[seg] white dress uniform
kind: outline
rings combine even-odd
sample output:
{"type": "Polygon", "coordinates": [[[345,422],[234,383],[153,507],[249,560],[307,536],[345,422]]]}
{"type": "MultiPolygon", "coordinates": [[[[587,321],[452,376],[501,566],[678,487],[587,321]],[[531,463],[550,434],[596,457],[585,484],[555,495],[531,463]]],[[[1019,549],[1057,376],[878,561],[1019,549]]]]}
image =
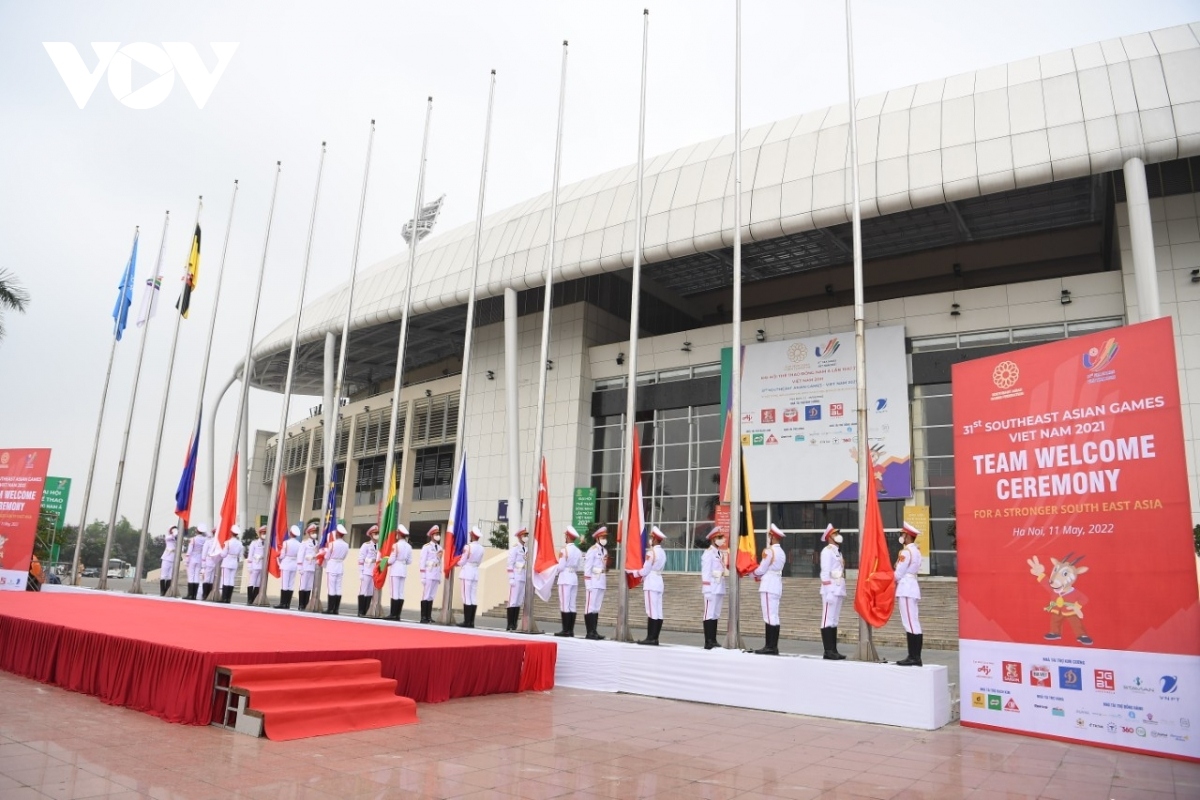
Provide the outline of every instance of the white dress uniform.
{"type": "Polygon", "coordinates": [[[166,535],[164,541],[164,550],[161,557],[160,581],[170,582],[174,576],[174,569],[175,555],[177,551],[178,534],[177,528],[173,527],[166,535]]]}
{"type": "Polygon", "coordinates": [[[246,553],[248,580],[249,587],[256,588],[260,585],[261,577],[265,561],[266,544],[263,538],[255,538],[248,547],[246,553]]]}
{"type": "Polygon", "coordinates": [[[596,541],[588,550],[584,558],[583,568],[586,594],[585,599],[585,614],[598,614],[601,609],[607,586],[607,548],[596,541]]]}
{"type": "Polygon", "coordinates": [[[821,567],[820,573],[821,585],[820,592],[823,604],[821,628],[838,628],[841,608],[846,594],[844,560],[837,545],[830,543],[822,550],[820,559],[821,567]]]}
{"type": "Polygon", "coordinates": [[[361,546],[358,558],[360,580],[359,597],[374,597],[374,578],[376,566],[378,559],[378,545],[373,541],[369,539],[361,546]]]}
{"type": "Polygon", "coordinates": [[[300,556],[301,546],[298,537],[289,536],[280,548],[279,562],[281,575],[282,590],[289,592],[294,591],[298,567],[298,560],[300,556]]]}
{"type": "Polygon", "coordinates": [[[513,546],[509,549],[507,557],[507,576],[510,589],[507,606],[509,608],[519,608],[523,605],[526,582],[526,569],[527,547],[517,539],[513,546]]]}
{"type": "Polygon", "coordinates": [[[316,542],[310,538],[306,538],[301,544],[298,560],[298,569],[300,577],[299,591],[304,592],[309,592],[313,591],[315,572],[317,564],[316,560],[319,550],[316,542]]]}
{"type": "Polygon", "coordinates": [[[189,540],[186,552],[187,560],[188,583],[197,585],[201,583],[205,547],[207,543],[207,537],[202,534],[198,533],[189,540]]]}
{"type": "Polygon", "coordinates": [[[634,574],[643,578],[643,590],[646,613],[648,618],[655,620],[663,620],[662,607],[664,586],[662,574],[666,561],[665,553],[660,544],[654,544],[648,549],[644,566],[634,574]]]}
{"type": "Polygon", "coordinates": [[[776,542],[772,542],[767,555],[753,573],[760,581],[759,591],[764,623],[768,625],[780,625],[779,614],[779,605],[783,587],[782,580],[782,574],[786,561],[786,554],[782,547],[776,542]]]}
{"type": "Polygon", "coordinates": [[[918,545],[914,542],[904,545],[899,555],[895,567],[896,589],[895,595],[899,605],[903,626],[906,632],[912,634],[921,634],[922,630],[919,619],[919,601],[922,595],[916,578],[922,563],[922,557],[918,545]]]}
{"type": "Polygon", "coordinates": [[[727,592],[726,581],[727,567],[725,551],[713,544],[708,547],[703,553],[701,563],[702,593],[704,600],[704,620],[717,620],[722,616],[723,602],[727,592]]]}
{"type": "Polygon", "coordinates": [[[349,552],[349,547],[342,536],[336,536],[332,542],[328,543],[325,549],[326,554],[324,564],[324,569],[328,579],[327,584],[327,595],[340,598],[342,594],[342,586],[344,571],[344,561],[349,552]]]}
{"type": "Polygon", "coordinates": [[[422,582],[422,602],[433,602],[439,585],[442,579],[442,548],[439,542],[429,541],[421,549],[420,554],[419,569],[422,582]]]}
{"type": "Polygon", "coordinates": [[[557,585],[560,604],[560,612],[565,613],[575,613],[576,609],[578,589],[578,573],[583,563],[583,555],[579,548],[571,543],[567,543],[559,553],[557,585]]]}
{"type": "Polygon", "coordinates": [[[216,535],[212,535],[206,539],[201,571],[201,584],[212,584],[217,582],[214,578],[219,578],[218,567],[222,559],[221,546],[217,541],[216,535]]]}
{"type": "Polygon", "coordinates": [[[462,582],[463,606],[476,606],[479,577],[479,568],[484,555],[484,547],[477,541],[469,541],[464,548],[461,557],[460,577],[462,582]]]}
{"type": "Polygon", "coordinates": [[[412,548],[407,539],[398,537],[394,543],[388,559],[387,573],[391,591],[390,600],[403,600],[404,596],[406,575],[412,559],[412,548]]]}
{"type": "Polygon", "coordinates": [[[243,544],[237,536],[231,536],[220,550],[221,556],[221,583],[223,587],[231,589],[235,586],[237,568],[240,563],[244,548],[243,544]]]}

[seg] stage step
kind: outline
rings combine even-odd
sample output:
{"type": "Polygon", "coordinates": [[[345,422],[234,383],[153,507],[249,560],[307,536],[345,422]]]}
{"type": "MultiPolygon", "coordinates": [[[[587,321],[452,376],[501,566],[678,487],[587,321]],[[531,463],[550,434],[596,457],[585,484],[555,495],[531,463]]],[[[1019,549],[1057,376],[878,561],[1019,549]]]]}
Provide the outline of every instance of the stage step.
{"type": "MultiPolygon", "coordinates": [[[[925,647],[929,649],[958,649],[958,604],[957,581],[935,578],[921,580],[922,597],[920,611],[925,647]]],[[[820,642],[820,617],[819,578],[786,577],[780,611],[781,638],[820,642]]],[[[664,575],[664,630],[702,634],[703,599],[698,575],[674,573],[664,575]]],[[[757,583],[750,579],[740,582],[740,625],[744,633],[762,637],[763,627],[757,583]]],[[[857,616],[853,609],[854,582],[848,586],[839,629],[839,642],[857,643],[857,616]]],[[[884,628],[873,631],[873,640],[878,646],[906,647],[906,638],[897,610],[884,628]]],[[[548,603],[534,597],[535,616],[545,630],[555,630],[560,620],[556,593],[548,603]]],[[[609,586],[599,620],[601,627],[615,627],[618,573],[609,572],[609,586]]],[[[630,625],[637,630],[644,630],[645,620],[642,593],[640,588],[630,591],[630,625]]],[[[577,634],[581,635],[584,593],[581,587],[577,601],[577,634]]],[[[485,616],[503,618],[506,610],[502,604],[486,612],[485,616]]],[[[725,625],[723,620],[718,631],[724,635],[725,625]]]]}
{"type": "Polygon", "coordinates": [[[415,701],[396,695],[397,680],[381,677],[381,662],[375,658],[343,661],[309,662],[217,666],[214,688],[214,725],[280,741],[337,733],[417,723],[415,701]]]}

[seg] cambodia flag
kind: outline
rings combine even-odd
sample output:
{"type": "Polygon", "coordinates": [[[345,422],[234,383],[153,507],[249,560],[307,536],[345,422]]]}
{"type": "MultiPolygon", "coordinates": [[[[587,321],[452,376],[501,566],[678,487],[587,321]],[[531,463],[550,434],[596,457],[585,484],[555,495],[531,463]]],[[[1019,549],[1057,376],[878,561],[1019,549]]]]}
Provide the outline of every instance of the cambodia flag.
{"type": "Polygon", "coordinates": [[[876,480],[868,480],[867,504],[859,571],[859,580],[856,590],[854,608],[872,627],[880,628],[891,618],[895,601],[895,575],[887,547],[877,493],[876,480]]]}
{"type": "Polygon", "coordinates": [[[635,588],[641,584],[642,578],[629,573],[643,568],[645,562],[646,540],[644,505],[640,459],[640,444],[635,426],[632,442],[632,465],[630,486],[628,515],[623,527],[623,532],[630,532],[625,548],[625,562],[626,578],[629,588],[635,588]]]}
{"type": "Polygon", "coordinates": [[[176,499],[175,515],[184,522],[184,528],[188,527],[195,479],[196,473],[202,414],[202,407],[201,412],[198,416],[195,429],[189,445],[188,452],[183,471],[177,488],[176,499]]]}
{"type": "Polygon", "coordinates": [[[277,578],[281,577],[279,562],[279,552],[288,535],[287,503],[286,494],[286,479],[280,479],[279,493],[269,526],[270,535],[269,546],[267,556],[268,562],[267,566],[269,574],[277,578]]]}
{"type": "Polygon", "coordinates": [[[468,499],[465,449],[461,456],[458,473],[455,482],[456,487],[447,528],[447,545],[444,552],[444,576],[448,578],[459,561],[466,546],[469,526],[467,512],[468,499]]]}

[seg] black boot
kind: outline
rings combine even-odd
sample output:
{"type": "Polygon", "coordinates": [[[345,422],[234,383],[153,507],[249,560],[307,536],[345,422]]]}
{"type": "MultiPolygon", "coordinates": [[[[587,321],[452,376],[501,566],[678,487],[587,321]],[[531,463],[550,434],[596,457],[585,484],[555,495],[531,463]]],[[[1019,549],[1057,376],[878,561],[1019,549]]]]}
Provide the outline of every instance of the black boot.
{"type": "Polygon", "coordinates": [[[420,622],[422,624],[431,624],[432,620],[431,616],[432,610],[432,601],[423,600],[421,601],[420,622]]]}
{"type": "Polygon", "coordinates": [[[403,600],[398,600],[392,599],[390,603],[389,615],[385,618],[390,621],[399,621],[403,604],[403,600]]]}
{"type": "Polygon", "coordinates": [[[778,646],[778,634],[779,626],[769,625],[765,625],[765,642],[764,647],[753,652],[757,654],[772,655],[779,655],[778,646]]]}
{"type": "Polygon", "coordinates": [[[279,604],[274,608],[282,610],[290,610],[290,607],[293,595],[293,590],[281,590],[279,604]]]}
{"type": "Polygon", "coordinates": [[[187,585],[187,591],[183,599],[188,600],[195,600],[195,594],[197,589],[197,585],[189,582],[187,585]]]}
{"type": "Polygon", "coordinates": [[[901,666],[914,666],[914,649],[915,645],[914,640],[914,635],[906,631],[907,652],[907,656],[903,659],[896,662],[896,665],[901,666]]]}
{"type": "Polygon", "coordinates": [[[823,630],[823,638],[825,641],[825,650],[823,658],[827,660],[844,660],[846,657],[838,652],[837,647],[837,627],[829,627],[821,630],[823,630]]]}
{"type": "Polygon", "coordinates": [[[299,595],[298,610],[305,611],[309,603],[311,595],[311,591],[299,590],[299,595]]]}
{"type": "Polygon", "coordinates": [[[716,639],[716,620],[703,619],[704,639],[704,650],[710,650],[718,646],[716,639]]]}
{"type": "Polygon", "coordinates": [[[212,590],[213,585],[210,583],[202,583],[200,586],[200,590],[199,599],[203,600],[207,600],[212,590]]]}
{"type": "Polygon", "coordinates": [[[636,643],[643,645],[658,646],[659,642],[658,639],[659,631],[661,630],[662,620],[648,618],[647,633],[647,638],[636,643]]]}
{"type": "Polygon", "coordinates": [[[169,588],[170,581],[162,580],[160,578],[160,596],[165,598],[167,591],[168,586],[169,588]]]}
{"type": "Polygon", "coordinates": [[[369,608],[371,596],[359,595],[358,598],[358,617],[365,617],[369,608]]]}
{"type": "Polygon", "coordinates": [[[326,615],[336,615],[339,613],[340,601],[340,596],[336,595],[327,595],[327,608],[322,613],[326,615]]]}
{"type": "Polygon", "coordinates": [[[923,633],[918,634],[914,634],[914,647],[911,652],[911,656],[913,661],[912,665],[920,667],[923,666],[921,658],[921,654],[923,646],[923,633]]]}
{"type": "Polygon", "coordinates": [[[254,586],[249,586],[247,589],[247,605],[253,606],[258,596],[258,587],[254,586]]]}
{"type": "Polygon", "coordinates": [[[225,604],[231,604],[232,595],[234,590],[234,586],[222,586],[221,602],[225,604]]]}
{"type": "Polygon", "coordinates": [[[568,632],[568,620],[570,616],[568,612],[560,612],[561,622],[561,630],[553,635],[560,637],[564,637],[573,636],[573,633],[568,632]]]}
{"type": "Polygon", "coordinates": [[[586,638],[590,640],[594,640],[599,641],[607,638],[598,633],[598,612],[589,614],[585,614],[585,625],[587,629],[586,638]]]}
{"type": "Polygon", "coordinates": [[[477,606],[475,605],[463,605],[463,622],[458,624],[458,627],[469,628],[474,628],[475,615],[477,606]]]}
{"type": "Polygon", "coordinates": [[[521,609],[520,607],[508,607],[506,610],[506,631],[516,631],[518,626],[519,616],[521,609]]]}

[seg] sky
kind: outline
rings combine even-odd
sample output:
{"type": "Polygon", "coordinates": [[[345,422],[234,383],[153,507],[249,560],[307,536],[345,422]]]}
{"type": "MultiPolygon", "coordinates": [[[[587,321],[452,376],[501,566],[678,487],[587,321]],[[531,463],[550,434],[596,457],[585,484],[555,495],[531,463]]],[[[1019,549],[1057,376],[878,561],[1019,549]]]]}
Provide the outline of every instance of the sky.
{"type": "MultiPolygon", "coordinates": [[[[362,231],[360,270],[403,249],[400,228],[412,211],[426,96],[435,98],[427,165],[427,196],[447,195],[440,227],[445,230],[474,219],[490,69],[498,74],[485,210],[497,212],[551,188],[562,40],[570,40],[562,167],[563,184],[635,162],[643,3],[621,2],[190,2],[0,2],[0,267],[13,273],[33,297],[27,314],[5,314],[6,337],[0,341],[0,448],[51,447],[51,475],[74,479],[66,521],[78,524],[112,337],[111,312],[135,227],[141,226],[136,304],[160,248],[164,211],[170,210],[159,314],[150,322],[117,511],[140,526],[163,394],[177,293],[200,195],[204,195],[202,272],[189,319],[182,322],[155,486],[151,531],[160,535],[171,522],[175,489],[192,427],[234,179],[240,184],[227,251],[207,393],[209,403],[240,363],[250,329],[276,160],[282,164],[255,340],[289,318],[296,301],[321,141],[329,142],[313,241],[308,296],[313,299],[346,280],[349,272],[370,120],[377,122],[362,231]],[[175,68],[169,94],[151,109],[126,106],[118,54],[81,110],[42,43],[71,42],[89,72],[99,64],[91,42],[191,43],[209,71],[218,63],[211,42],[237,42],[237,48],[201,109],[175,68]]],[[[861,96],[1118,36],[1200,20],[1200,1],[1069,0],[965,3],[960,0],[856,0],[854,7],[856,89],[861,96]]],[[[728,133],[734,126],[734,4],[729,0],[651,2],[646,157],[728,133]]],[[[743,126],[747,128],[846,101],[845,4],[832,0],[764,2],[743,2],[743,126]]],[[[116,351],[87,518],[108,520],[142,332],[131,324],[116,351]]],[[[231,392],[216,420],[216,484],[223,487],[233,446],[235,394],[231,392]]],[[[277,429],[282,396],[251,391],[251,429],[277,429]]],[[[134,61],[128,88],[136,91],[159,74],[134,61]]],[[[289,418],[298,420],[319,398],[296,397],[289,418]]]]}

